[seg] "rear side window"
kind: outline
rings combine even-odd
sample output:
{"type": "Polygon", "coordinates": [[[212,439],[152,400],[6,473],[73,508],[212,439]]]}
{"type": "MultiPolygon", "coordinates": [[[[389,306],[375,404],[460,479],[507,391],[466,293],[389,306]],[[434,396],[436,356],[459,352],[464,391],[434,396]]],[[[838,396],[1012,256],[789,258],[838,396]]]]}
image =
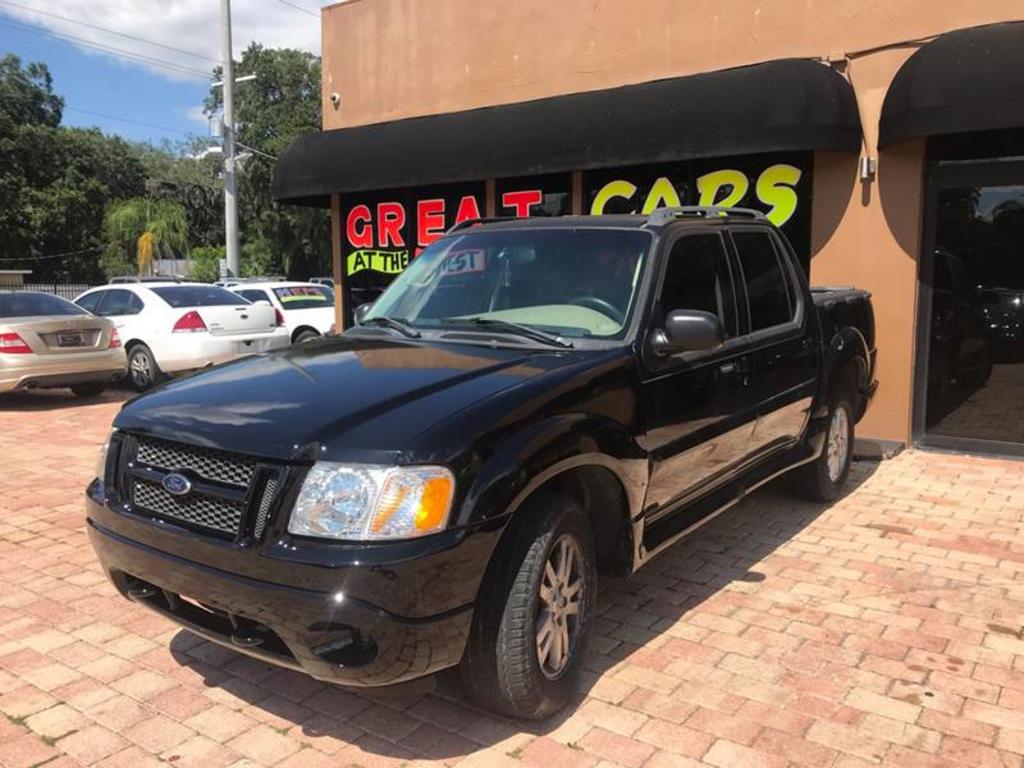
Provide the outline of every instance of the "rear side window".
{"type": "Polygon", "coordinates": [[[670,253],[657,309],[661,322],[672,310],[700,310],[716,315],[721,322],[726,338],[736,337],[737,329],[733,285],[721,236],[716,233],[685,236],[674,244],[670,253]]]}
{"type": "Polygon", "coordinates": [[[16,317],[84,315],[83,310],[71,302],[59,297],[47,294],[37,293],[0,293],[0,318],[12,318],[16,317]]]}
{"type": "Polygon", "coordinates": [[[789,279],[782,267],[769,234],[764,232],[737,232],[732,235],[737,251],[747,291],[752,332],[788,322],[793,318],[794,309],[791,305],[789,279]]]}
{"type": "Polygon", "coordinates": [[[286,310],[331,307],[333,303],[333,294],[328,287],[313,285],[301,286],[274,288],[274,292],[286,310]]]}
{"type": "Polygon", "coordinates": [[[139,297],[131,291],[120,289],[108,290],[99,306],[97,314],[104,316],[114,316],[135,315],[140,313],[144,307],[143,303],[139,297]]]}
{"type": "Polygon", "coordinates": [[[234,292],[251,302],[261,301],[270,301],[270,298],[265,291],[257,289],[247,289],[245,290],[235,290],[234,292]]]}
{"type": "Polygon", "coordinates": [[[106,292],[104,291],[100,291],[81,297],[75,303],[81,308],[91,313],[96,314],[99,305],[106,292]]]}
{"type": "Polygon", "coordinates": [[[150,288],[153,292],[173,308],[180,308],[202,306],[234,306],[250,304],[248,300],[233,292],[215,286],[191,285],[150,288]]]}

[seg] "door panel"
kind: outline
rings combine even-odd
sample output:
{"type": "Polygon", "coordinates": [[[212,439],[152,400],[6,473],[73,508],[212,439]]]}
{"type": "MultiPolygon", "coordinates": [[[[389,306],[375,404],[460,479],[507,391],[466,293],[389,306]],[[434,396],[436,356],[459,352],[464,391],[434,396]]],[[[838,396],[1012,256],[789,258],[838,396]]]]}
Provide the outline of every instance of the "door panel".
{"type": "Polygon", "coordinates": [[[653,459],[647,504],[652,520],[682,498],[717,484],[742,460],[756,415],[746,393],[751,362],[737,307],[732,272],[720,232],[699,232],[682,237],[670,246],[652,317],[652,328],[657,328],[671,310],[696,309],[711,312],[720,318],[727,340],[722,348],[710,353],[686,353],[659,360],[648,348],[644,355],[645,377],[641,385],[647,428],[641,442],[653,459]]]}
{"type": "Polygon", "coordinates": [[[818,383],[819,353],[809,326],[813,307],[806,307],[803,291],[796,289],[798,284],[793,265],[771,234],[762,231],[734,232],[732,238],[749,307],[751,355],[750,397],[759,404],[756,424],[752,432],[747,458],[752,460],[774,449],[791,443],[799,438],[807,421],[818,383]]]}

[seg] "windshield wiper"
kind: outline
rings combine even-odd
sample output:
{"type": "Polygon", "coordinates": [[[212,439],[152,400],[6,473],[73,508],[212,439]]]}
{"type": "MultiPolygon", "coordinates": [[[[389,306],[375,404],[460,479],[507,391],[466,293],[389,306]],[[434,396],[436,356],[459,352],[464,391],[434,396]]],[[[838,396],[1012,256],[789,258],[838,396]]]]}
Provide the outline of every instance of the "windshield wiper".
{"type": "Polygon", "coordinates": [[[385,316],[379,316],[363,320],[361,325],[376,325],[386,327],[397,331],[408,338],[420,338],[422,333],[404,320],[385,316]]]}
{"type": "Polygon", "coordinates": [[[471,318],[447,318],[441,322],[455,324],[469,324],[493,329],[496,331],[516,335],[549,345],[561,348],[573,348],[573,343],[559,336],[545,332],[530,326],[498,319],[479,317],[471,318]]]}

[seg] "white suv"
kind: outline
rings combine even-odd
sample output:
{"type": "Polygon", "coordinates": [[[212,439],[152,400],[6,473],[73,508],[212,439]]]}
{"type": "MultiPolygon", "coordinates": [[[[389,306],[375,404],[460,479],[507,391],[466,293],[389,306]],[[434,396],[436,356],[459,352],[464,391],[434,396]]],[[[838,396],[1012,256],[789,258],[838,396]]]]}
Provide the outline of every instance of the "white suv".
{"type": "Polygon", "coordinates": [[[267,301],[278,311],[282,323],[287,329],[292,343],[298,343],[329,334],[334,326],[335,320],[333,290],[328,286],[299,282],[254,282],[235,284],[228,289],[253,302],[267,301]]]}
{"type": "Polygon", "coordinates": [[[279,324],[274,308],[268,304],[255,305],[234,293],[212,285],[167,282],[105,286],[85,292],[75,300],[76,304],[92,313],[113,320],[127,353],[130,381],[137,390],[145,390],[159,382],[163,375],[189,371],[248,355],[286,347],[291,342],[287,330],[279,324]]]}

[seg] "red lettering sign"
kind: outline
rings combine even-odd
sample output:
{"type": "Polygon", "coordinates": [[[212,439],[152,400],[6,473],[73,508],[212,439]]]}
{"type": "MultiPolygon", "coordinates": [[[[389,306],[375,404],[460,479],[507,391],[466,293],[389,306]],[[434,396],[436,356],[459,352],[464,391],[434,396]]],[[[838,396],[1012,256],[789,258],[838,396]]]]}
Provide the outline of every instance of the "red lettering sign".
{"type": "Polygon", "coordinates": [[[346,222],[346,232],[348,241],[353,248],[369,248],[373,246],[373,239],[371,222],[372,218],[369,208],[365,205],[356,205],[349,211],[346,222]]]}
{"type": "Polygon", "coordinates": [[[516,218],[525,218],[530,216],[530,206],[539,205],[543,202],[543,195],[541,190],[521,190],[523,191],[507,192],[502,195],[502,206],[505,208],[514,208],[516,218]]]}
{"type": "Polygon", "coordinates": [[[400,247],[404,246],[404,239],[401,234],[401,230],[404,226],[406,217],[404,207],[401,203],[393,202],[378,203],[377,209],[378,223],[377,221],[379,247],[385,248],[391,245],[400,247]]]}
{"type": "Polygon", "coordinates": [[[462,198],[459,204],[455,221],[456,224],[471,219],[481,218],[481,216],[476,198],[468,194],[462,198]]]}
{"type": "Polygon", "coordinates": [[[419,246],[426,246],[438,239],[444,234],[445,224],[445,203],[444,199],[437,198],[433,199],[420,200],[417,205],[417,241],[419,246]]]}

